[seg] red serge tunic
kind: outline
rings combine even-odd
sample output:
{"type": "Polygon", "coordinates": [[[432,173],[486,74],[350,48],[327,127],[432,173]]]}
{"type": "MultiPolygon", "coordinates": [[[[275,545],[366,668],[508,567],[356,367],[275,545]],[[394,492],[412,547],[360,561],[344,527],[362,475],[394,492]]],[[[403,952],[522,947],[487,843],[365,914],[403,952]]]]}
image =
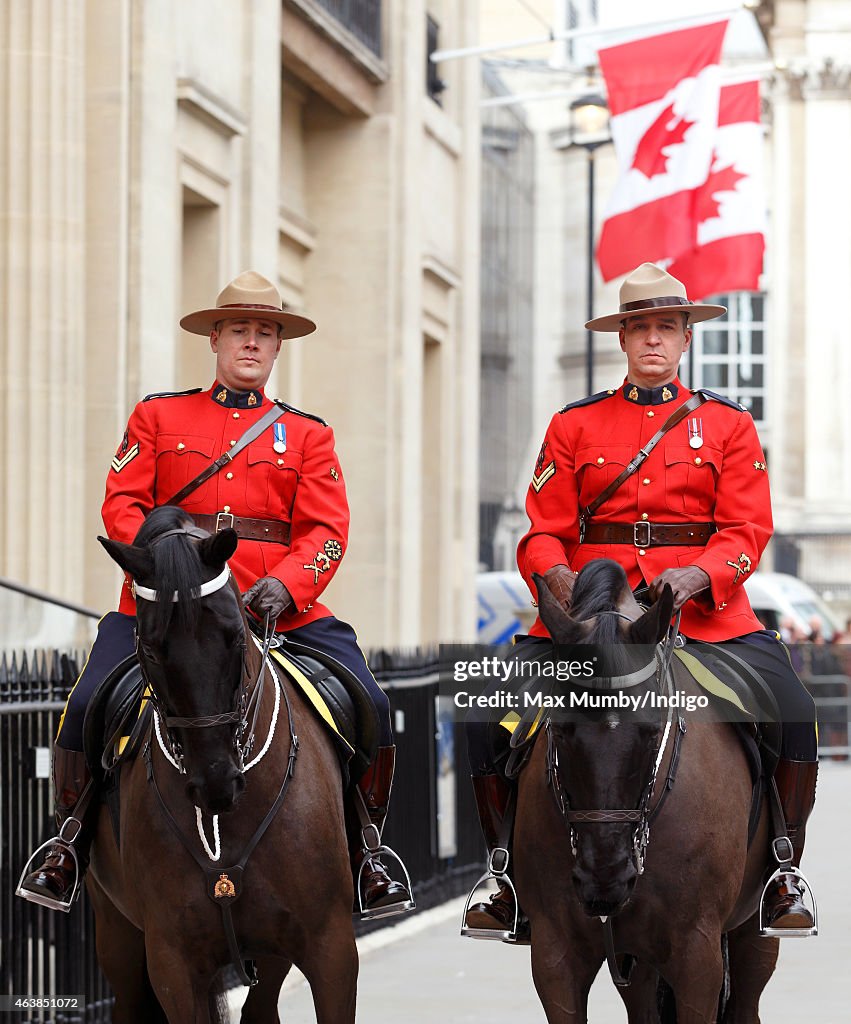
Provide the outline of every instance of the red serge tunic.
{"type": "MultiPolygon", "coordinates": [[[[242,539],[229,563],[240,590],[244,591],[259,578],[268,575],[281,580],[295,601],[295,610],[278,618],[277,630],[295,629],[332,613],[316,601],[335,573],[348,545],[349,512],[344,481],[335,452],[333,431],[322,420],[282,405],[279,419],[237,455],[235,459],[186,497],[180,506],[191,514],[229,512],[236,516],[291,524],[290,545],[242,539]],[[285,451],[275,451],[275,427],[284,438],[285,451]]],[[[230,449],[249,428],[269,411],[271,403],[260,390],[237,394],[216,383],[210,390],[149,397],[136,405],[108,475],[102,514],[108,537],[131,544],[148,511],[163,504],[221,454],[230,449]]],[[[127,579],[122,590],[118,611],[135,616],[135,601],[127,579]]]]}
{"type": "MultiPolygon", "coordinates": [[[[633,588],[670,568],[695,565],[707,571],[712,587],[686,603],[682,609],[681,632],[695,639],[721,642],[762,628],[741,584],[755,570],[773,528],[765,458],[751,415],[731,400],[703,391],[710,398],[664,436],[641,467],[596,511],[592,523],[673,523],[715,522],[717,531],[705,546],[636,546],[632,544],[579,544],[579,512],[612,482],[664,423],[668,416],[693,395],[677,380],[663,388],[643,389],[626,382],[622,389],[602,393],[564,408],[551,419],[537,462],[525,503],[531,526],[517,548],[518,567],[535,595],[532,573],[542,574],[557,563],[578,572],[589,560],[604,557],[621,563],[633,588]],[[702,438],[700,447],[690,447],[690,436],[702,438]]],[[[539,618],[530,631],[533,636],[549,635],[539,618]]]]}

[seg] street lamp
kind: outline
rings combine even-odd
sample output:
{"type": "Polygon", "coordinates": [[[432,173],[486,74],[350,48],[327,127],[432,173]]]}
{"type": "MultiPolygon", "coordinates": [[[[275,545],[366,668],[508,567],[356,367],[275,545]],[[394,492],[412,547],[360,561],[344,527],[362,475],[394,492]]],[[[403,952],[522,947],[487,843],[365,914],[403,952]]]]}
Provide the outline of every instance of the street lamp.
{"type": "MultiPolygon", "coordinates": [[[[588,155],[588,215],[587,238],[587,320],[593,319],[594,313],[594,209],[595,187],[595,151],[601,146],[611,141],[608,126],[609,111],[605,98],[597,92],[590,92],[579,97],[570,104],[570,129],[571,145],[585,149],[588,155]]],[[[593,394],[593,376],[594,364],[593,331],[587,330],[586,346],[587,394],[593,394]]]]}

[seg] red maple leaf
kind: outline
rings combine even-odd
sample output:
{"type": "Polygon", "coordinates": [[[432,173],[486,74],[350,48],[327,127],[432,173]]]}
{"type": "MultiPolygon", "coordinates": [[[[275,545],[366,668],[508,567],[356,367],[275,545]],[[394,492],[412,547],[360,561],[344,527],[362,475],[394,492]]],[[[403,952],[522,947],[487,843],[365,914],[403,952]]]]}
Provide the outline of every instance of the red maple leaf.
{"type": "Polygon", "coordinates": [[[683,118],[677,121],[673,125],[669,124],[674,114],[672,103],[662,111],[641,139],[637,148],[632,166],[642,172],[648,179],[666,172],[666,157],[662,151],[673,145],[681,144],[687,131],[695,122],[688,121],[683,118]]]}
{"type": "Polygon", "coordinates": [[[720,216],[720,201],[713,198],[718,192],[735,192],[738,181],[748,176],[735,170],[734,165],[718,170],[713,170],[705,183],[695,191],[695,211],[698,224],[720,216]]]}

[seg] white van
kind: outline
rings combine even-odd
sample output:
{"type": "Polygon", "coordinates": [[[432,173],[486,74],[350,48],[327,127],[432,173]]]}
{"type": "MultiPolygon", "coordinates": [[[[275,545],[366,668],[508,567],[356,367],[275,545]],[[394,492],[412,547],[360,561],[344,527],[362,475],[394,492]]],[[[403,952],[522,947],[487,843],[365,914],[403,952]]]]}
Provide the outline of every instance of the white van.
{"type": "Polygon", "coordinates": [[[822,623],[822,634],[827,642],[831,641],[839,627],[831,611],[815,591],[807,584],[795,576],[783,573],[759,571],[746,579],[744,586],[755,613],[766,628],[779,630],[781,620],[789,618],[805,633],[809,633],[809,621],[814,616],[818,616],[822,623]]]}
{"type": "Polygon", "coordinates": [[[519,571],[480,572],[477,576],[477,639],[478,643],[499,645],[510,642],[515,634],[528,632],[538,612],[532,604],[532,596],[519,571]]]}

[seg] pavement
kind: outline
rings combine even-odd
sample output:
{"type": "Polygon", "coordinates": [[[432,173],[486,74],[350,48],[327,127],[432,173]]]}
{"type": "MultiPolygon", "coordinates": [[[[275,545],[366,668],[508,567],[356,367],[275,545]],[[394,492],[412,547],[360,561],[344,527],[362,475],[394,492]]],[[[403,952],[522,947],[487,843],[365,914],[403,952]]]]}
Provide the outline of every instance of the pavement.
{"type": "MultiPolygon", "coordinates": [[[[545,1019],[531,980],[529,947],[509,947],[500,943],[466,940],[457,935],[464,899],[455,900],[359,940],[360,964],[357,1020],[363,1024],[544,1024],[545,1019]]],[[[820,935],[815,938],[782,940],[779,965],[763,996],[760,1009],[762,1024],[847,1024],[851,1019],[851,877],[848,870],[848,853],[851,849],[851,763],[827,762],[821,766],[817,806],[809,827],[804,869],[820,902],[820,935]]],[[[591,989],[588,1020],[594,1024],[624,1024],[627,1015],[604,966],[591,989]]],[[[294,968],[283,989],[278,1009],[283,1024],[310,1024],[315,1021],[309,987],[294,968]]],[[[245,990],[232,993],[235,1023],[245,990]]]]}

